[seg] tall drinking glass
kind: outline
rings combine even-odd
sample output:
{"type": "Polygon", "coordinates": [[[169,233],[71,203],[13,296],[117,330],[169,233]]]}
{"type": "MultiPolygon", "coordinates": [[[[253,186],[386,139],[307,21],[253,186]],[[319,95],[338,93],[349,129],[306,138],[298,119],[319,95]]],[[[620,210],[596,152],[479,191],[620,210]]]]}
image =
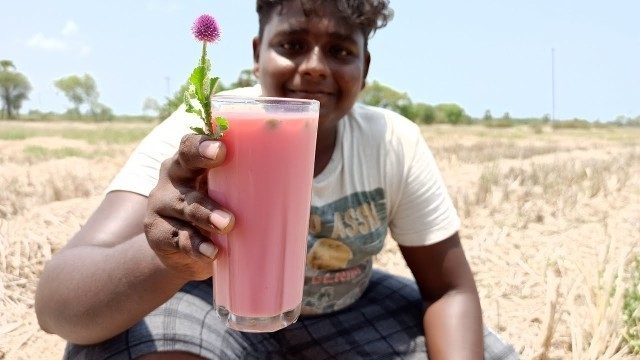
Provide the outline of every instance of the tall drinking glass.
{"type": "Polygon", "coordinates": [[[235,228],[227,235],[212,234],[212,240],[220,250],[214,264],[214,306],[218,315],[230,328],[250,332],[263,332],[276,331],[296,321],[300,313],[303,290],[306,249],[319,109],[319,101],[280,98],[213,96],[211,109],[213,117],[220,116],[228,119],[229,127],[222,138],[227,150],[226,159],[222,166],[210,170],[208,174],[208,192],[210,197],[235,214],[235,228]]]}

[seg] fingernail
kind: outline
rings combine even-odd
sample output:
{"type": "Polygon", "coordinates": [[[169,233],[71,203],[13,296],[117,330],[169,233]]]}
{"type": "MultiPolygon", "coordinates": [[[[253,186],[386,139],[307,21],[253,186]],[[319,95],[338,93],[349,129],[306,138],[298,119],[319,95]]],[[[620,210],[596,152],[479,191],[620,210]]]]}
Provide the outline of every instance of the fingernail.
{"type": "Polygon", "coordinates": [[[205,241],[200,244],[198,249],[200,253],[208,257],[209,258],[214,259],[218,251],[218,248],[214,245],[212,243],[208,242],[205,241]]]}
{"type": "Polygon", "coordinates": [[[220,146],[221,145],[219,141],[203,141],[199,146],[199,151],[201,155],[210,159],[213,160],[217,157],[220,146]]]}
{"type": "Polygon", "coordinates": [[[220,210],[213,210],[210,216],[210,222],[217,228],[221,230],[225,229],[229,224],[231,220],[232,216],[232,215],[224,211],[220,210]]]}

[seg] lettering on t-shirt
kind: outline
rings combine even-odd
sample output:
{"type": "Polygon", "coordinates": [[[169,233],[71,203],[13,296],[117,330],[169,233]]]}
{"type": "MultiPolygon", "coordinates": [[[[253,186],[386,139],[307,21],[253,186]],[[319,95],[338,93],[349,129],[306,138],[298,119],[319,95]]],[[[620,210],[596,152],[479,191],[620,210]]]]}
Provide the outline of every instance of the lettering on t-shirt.
{"type": "Polygon", "coordinates": [[[306,274],[304,294],[304,305],[306,313],[327,313],[347,306],[359,298],[368,283],[371,273],[372,257],[382,249],[388,226],[386,198],[382,187],[369,191],[357,192],[322,206],[312,206],[310,216],[307,253],[306,274]]]}
{"type": "Polygon", "coordinates": [[[311,277],[311,284],[332,284],[336,283],[352,281],[362,274],[362,269],[358,267],[332,272],[326,272],[321,275],[311,277]]]}
{"type": "MultiPolygon", "coordinates": [[[[379,218],[375,202],[360,204],[357,208],[350,208],[340,211],[335,211],[333,215],[333,230],[330,238],[341,239],[358,235],[364,235],[380,228],[382,224],[379,218]]],[[[316,235],[321,232],[321,219],[319,215],[311,214],[310,221],[310,233],[316,235]]]]}
{"type": "Polygon", "coordinates": [[[316,236],[321,235],[335,239],[343,239],[353,237],[360,235],[366,235],[380,229],[384,226],[386,232],[386,223],[387,211],[383,188],[379,188],[369,192],[361,192],[355,193],[320,207],[312,206],[310,217],[309,234],[316,236]],[[331,228],[330,233],[327,228],[331,228]]]}

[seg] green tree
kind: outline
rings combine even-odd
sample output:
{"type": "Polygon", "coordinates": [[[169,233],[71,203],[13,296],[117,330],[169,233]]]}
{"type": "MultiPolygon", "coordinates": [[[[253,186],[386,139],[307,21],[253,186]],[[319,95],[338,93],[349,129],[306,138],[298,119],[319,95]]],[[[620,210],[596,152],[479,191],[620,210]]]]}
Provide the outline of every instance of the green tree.
{"type": "Polygon", "coordinates": [[[28,95],[32,88],[30,83],[24,75],[15,71],[15,66],[11,60],[0,60],[0,99],[2,103],[1,115],[6,116],[6,118],[11,119],[17,117],[24,101],[28,99],[28,95]]]}
{"type": "Polygon", "coordinates": [[[389,109],[397,112],[410,119],[415,120],[415,114],[412,101],[406,93],[399,92],[376,81],[367,85],[362,91],[359,96],[359,101],[365,104],[389,109]]]}
{"type": "Polygon", "coordinates": [[[491,111],[487,109],[484,114],[482,119],[484,120],[482,121],[489,122],[493,120],[493,118],[491,112],[491,111]]]}
{"type": "MultiPolygon", "coordinates": [[[[189,85],[186,81],[171,97],[167,97],[165,103],[159,107],[158,116],[161,119],[165,119],[171,115],[179,106],[183,104],[185,91],[187,91],[189,85]]],[[[219,82],[218,89],[221,85],[219,82]]]]}
{"type": "Polygon", "coordinates": [[[98,102],[99,94],[95,80],[89,74],[85,74],[82,76],[72,75],[58,79],[54,82],[54,86],[60,90],[69,100],[74,106],[74,113],[81,115],[80,107],[86,105],[89,109],[89,113],[96,113],[102,111],[104,106],[98,102]]]}
{"type": "Polygon", "coordinates": [[[15,66],[11,60],[6,60],[6,59],[4,60],[0,60],[0,70],[3,71],[8,71],[13,68],[14,70],[15,68],[15,66]]]}
{"type": "Polygon", "coordinates": [[[146,113],[150,111],[152,112],[159,113],[161,109],[161,106],[156,99],[152,98],[146,98],[144,101],[142,109],[144,113],[146,113]]]}
{"type": "Polygon", "coordinates": [[[89,115],[94,119],[100,121],[112,121],[115,117],[111,108],[99,102],[94,102],[89,110],[89,115]]]}
{"type": "MultiPolygon", "coordinates": [[[[256,79],[252,69],[246,69],[241,71],[236,81],[230,84],[230,86],[226,89],[231,89],[243,87],[249,87],[257,84],[257,79],[256,79]]],[[[222,89],[218,89],[219,92],[222,89]]]]}
{"type": "Polygon", "coordinates": [[[465,112],[463,108],[456,104],[450,103],[445,104],[440,104],[435,107],[437,111],[443,114],[445,119],[447,123],[452,124],[460,124],[469,123],[471,119],[465,112]]]}
{"type": "Polygon", "coordinates": [[[419,102],[414,105],[414,116],[415,122],[422,124],[433,124],[436,120],[436,111],[434,107],[430,105],[420,102],[419,102]]]}

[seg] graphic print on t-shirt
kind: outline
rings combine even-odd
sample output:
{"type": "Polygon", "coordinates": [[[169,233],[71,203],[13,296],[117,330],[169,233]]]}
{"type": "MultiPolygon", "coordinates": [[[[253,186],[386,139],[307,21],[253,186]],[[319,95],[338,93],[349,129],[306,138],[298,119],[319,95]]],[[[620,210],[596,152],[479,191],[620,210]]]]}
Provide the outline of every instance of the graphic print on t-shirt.
{"type": "Polygon", "coordinates": [[[349,305],[359,298],[367,285],[371,274],[372,257],[382,249],[388,225],[386,199],[382,187],[374,190],[354,193],[320,207],[311,206],[309,231],[307,242],[307,258],[303,306],[303,311],[308,314],[313,313],[317,314],[331,312],[349,305]]]}

